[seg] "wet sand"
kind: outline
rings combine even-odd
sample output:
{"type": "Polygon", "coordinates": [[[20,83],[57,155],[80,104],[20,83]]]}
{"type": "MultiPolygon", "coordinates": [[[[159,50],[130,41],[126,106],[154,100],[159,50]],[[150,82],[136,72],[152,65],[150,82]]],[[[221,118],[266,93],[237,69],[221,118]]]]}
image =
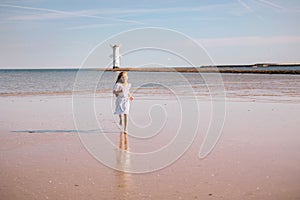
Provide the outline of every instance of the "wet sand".
{"type": "MultiPolygon", "coordinates": [[[[1,108],[0,125],[0,199],[273,199],[300,199],[300,146],[299,123],[300,104],[294,103],[287,103],[244,101],[228,101],[226,119],[220,140],[211,153],[205,158],[201,160],[198,156],[200,147],[204,137],[203,132],[208,128],[209,108],[210,102],[204,100],[199,103],[204,121],[199,128],[199,132],[194,142],[186,153],[178,160],[170,166],[156,172],[141,174],[132,174],[120,172],[105,166],[90,155],[81,142],[74,125],[72,111],[71,96],[9,96],[0,98],[1,108]]],[[[130,167],[130,157],[126,157],[126,152],[117,150],[120,140],[118,129],[114,121],[101,118],[103,105],[110,105],[112,101],[108,98],[100,98],[96,100],[97,115],[108,132],[109,137],[116,146],[116,160],[130,167]]],[[[140,143],[136,139],[131,137],[129,132],[128,143],[130,151],[146,151],[155,149],[161,145],[159,141],[150,143],[146,147],[147,139],[140,143]]],[[[156,104],[163,101],[154,98],[142,101],[137,98],[131,106],[137,118],[143,119],[144,111],[139,108],[141,104],[156,104]]],[[[165,99],[162,104],[172,106],[173,100],[165,99]]],[[[178,116],[170,114],[169,120],[178,120],[178,116]]],[[[171,128],[167,127],[165,131],[172,133],[171,128]]]]}

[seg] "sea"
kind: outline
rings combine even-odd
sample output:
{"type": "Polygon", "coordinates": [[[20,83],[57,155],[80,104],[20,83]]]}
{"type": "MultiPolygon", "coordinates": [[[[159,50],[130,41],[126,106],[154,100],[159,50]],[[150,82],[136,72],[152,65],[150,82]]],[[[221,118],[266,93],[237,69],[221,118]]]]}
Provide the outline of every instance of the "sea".
{"type": "MultiPolygon", "coordinates": [[[[129,79],[128,80],[131,84],[131,91],[136,97],[143,98],[167,98],[174,96],[196,97],[200,100],[205,100],[217,96],[224,96],[225,100],[248,101],[275,102],[283,102],[300,103],[300,75],[282,74],[267,74],[227,73],[220,74],[218,73],[190,73],[168,72],[128,72],[129,79]]],[[[93,92],[99,97],[103,97],[112,96],[112,88],[119,72],[109,71],[103,71],[92,69],[87,70],[71,69],[0,69],[0,97],[43,95],[55,96],[66,95],[70,95],[76,92],[82,93],[93,92]]]]}

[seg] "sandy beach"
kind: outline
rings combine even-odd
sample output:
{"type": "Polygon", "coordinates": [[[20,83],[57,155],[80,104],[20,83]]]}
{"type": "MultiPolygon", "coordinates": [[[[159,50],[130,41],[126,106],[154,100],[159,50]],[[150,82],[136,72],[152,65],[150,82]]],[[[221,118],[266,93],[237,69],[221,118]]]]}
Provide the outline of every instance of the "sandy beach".
{"type": "Polygon", "coordinates": [[[196,1],[98,1],[0,0],[0,200],[300,200],[300,25],[300,0],[240,0],[196,1]]]}
{"type": "MultiPolygon", "coordinates": [[[[77,134],[73,119],[71,96],[53,96],[42,95],[38,96],[8,96],[0,98],[1,107],[0,158],[0,199],[273,199],[300,199],[300,147],[299,122],[300,104],[295,103],[242,101],[227,101],[226,118],[220,139],[213,151],[204,160],[198,157],[200,147],[204,137],[203,131],[208,127],[206,123],[201,124],[195,141],[184,155],[173,164],[155,172],[139,174],[133,174],[117,171],[105,166],[91,155],[85,148],[77,134]]],[[[140,143],[136,139],[131,137],[129,132],[128,140],[130,151],[143,151],[160,145],[159,142],[146,146],[147,140],[140,143]]],[[[119,136],[118,129],[114,121],[102,121],[105,125],[105,130],[110,129],[109,137],[117,146],[115,150],[118,151],[119,136]]],[[[205,100],[198,102],[204,117],[210,102],[205,100]]],[[[95,105],[101,106],[110,104],[110,98],[98,98],[95,105]]],[[[116,153],[116,160],[127,163],[130,168],[130,157],[119,157],[116,153]]],[[[157,100],[154,98],[147,100],[148,104],[157,104],[157,100]]],[[[136,98],[133,108],[144,102],[136,98]]],[[[163,100],[165,106],[172,105],[172,100],[163,100]]],[[[142,117],[144,112],[140,110],[137,114],[142,117]]],[[[101,112],[97,111],[96,115],[101,117],[101,112]]],[[[170,117],[171,123],[177,117],[170,117]]],[[[166,132],[171,131],[167,126],[166,132]]]]}

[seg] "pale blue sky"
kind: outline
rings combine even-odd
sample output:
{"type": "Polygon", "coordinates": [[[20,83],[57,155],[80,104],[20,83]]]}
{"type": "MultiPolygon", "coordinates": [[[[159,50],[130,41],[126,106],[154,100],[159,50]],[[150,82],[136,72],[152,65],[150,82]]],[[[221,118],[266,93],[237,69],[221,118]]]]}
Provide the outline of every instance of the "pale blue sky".
{"type": "Polygon", "coordinates": [[[96,45],[111,36],[130,29],[148,27],[157,27],[173,29],[189,36],[203,46],[216,64],[248,64],[260,62],[280,62],[289,63],[300,62],[300,30],[299,26],[300,12],[300,1],[296,0],[226,0],[204,1],[198,0],[190,1],[182,0],[122,1],[97,1],[75,0],[71,1],[59,0],[0,0],[0,68],[7,68],[38,67],[42,68],[57,67],[79,67],[83,60],[96,45]]]}

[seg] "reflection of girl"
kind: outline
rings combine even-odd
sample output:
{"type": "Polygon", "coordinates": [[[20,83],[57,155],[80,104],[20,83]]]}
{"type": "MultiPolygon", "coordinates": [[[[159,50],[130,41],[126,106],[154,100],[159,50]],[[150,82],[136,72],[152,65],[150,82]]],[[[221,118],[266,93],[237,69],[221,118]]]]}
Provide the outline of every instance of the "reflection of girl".
{"type": "Polygon", "coordinates": [[[120,119],[120,126],[122,126],[122,115],[124,115],[124,132],[126,135],[127,131],[128,121],[128,117],[130,105],[130,101],[134,100],[133,99],[133,96],[131,95],[129,91],[131,86],[131,84],[127,82],[128,78],[127,72],[120,72],[118,76],[115,84],[113,88],[113,94],[117,95],[116,96],[116,100],[115,105],[116,103],[115,113],[113,114],[118,114],[120,119]]]}

